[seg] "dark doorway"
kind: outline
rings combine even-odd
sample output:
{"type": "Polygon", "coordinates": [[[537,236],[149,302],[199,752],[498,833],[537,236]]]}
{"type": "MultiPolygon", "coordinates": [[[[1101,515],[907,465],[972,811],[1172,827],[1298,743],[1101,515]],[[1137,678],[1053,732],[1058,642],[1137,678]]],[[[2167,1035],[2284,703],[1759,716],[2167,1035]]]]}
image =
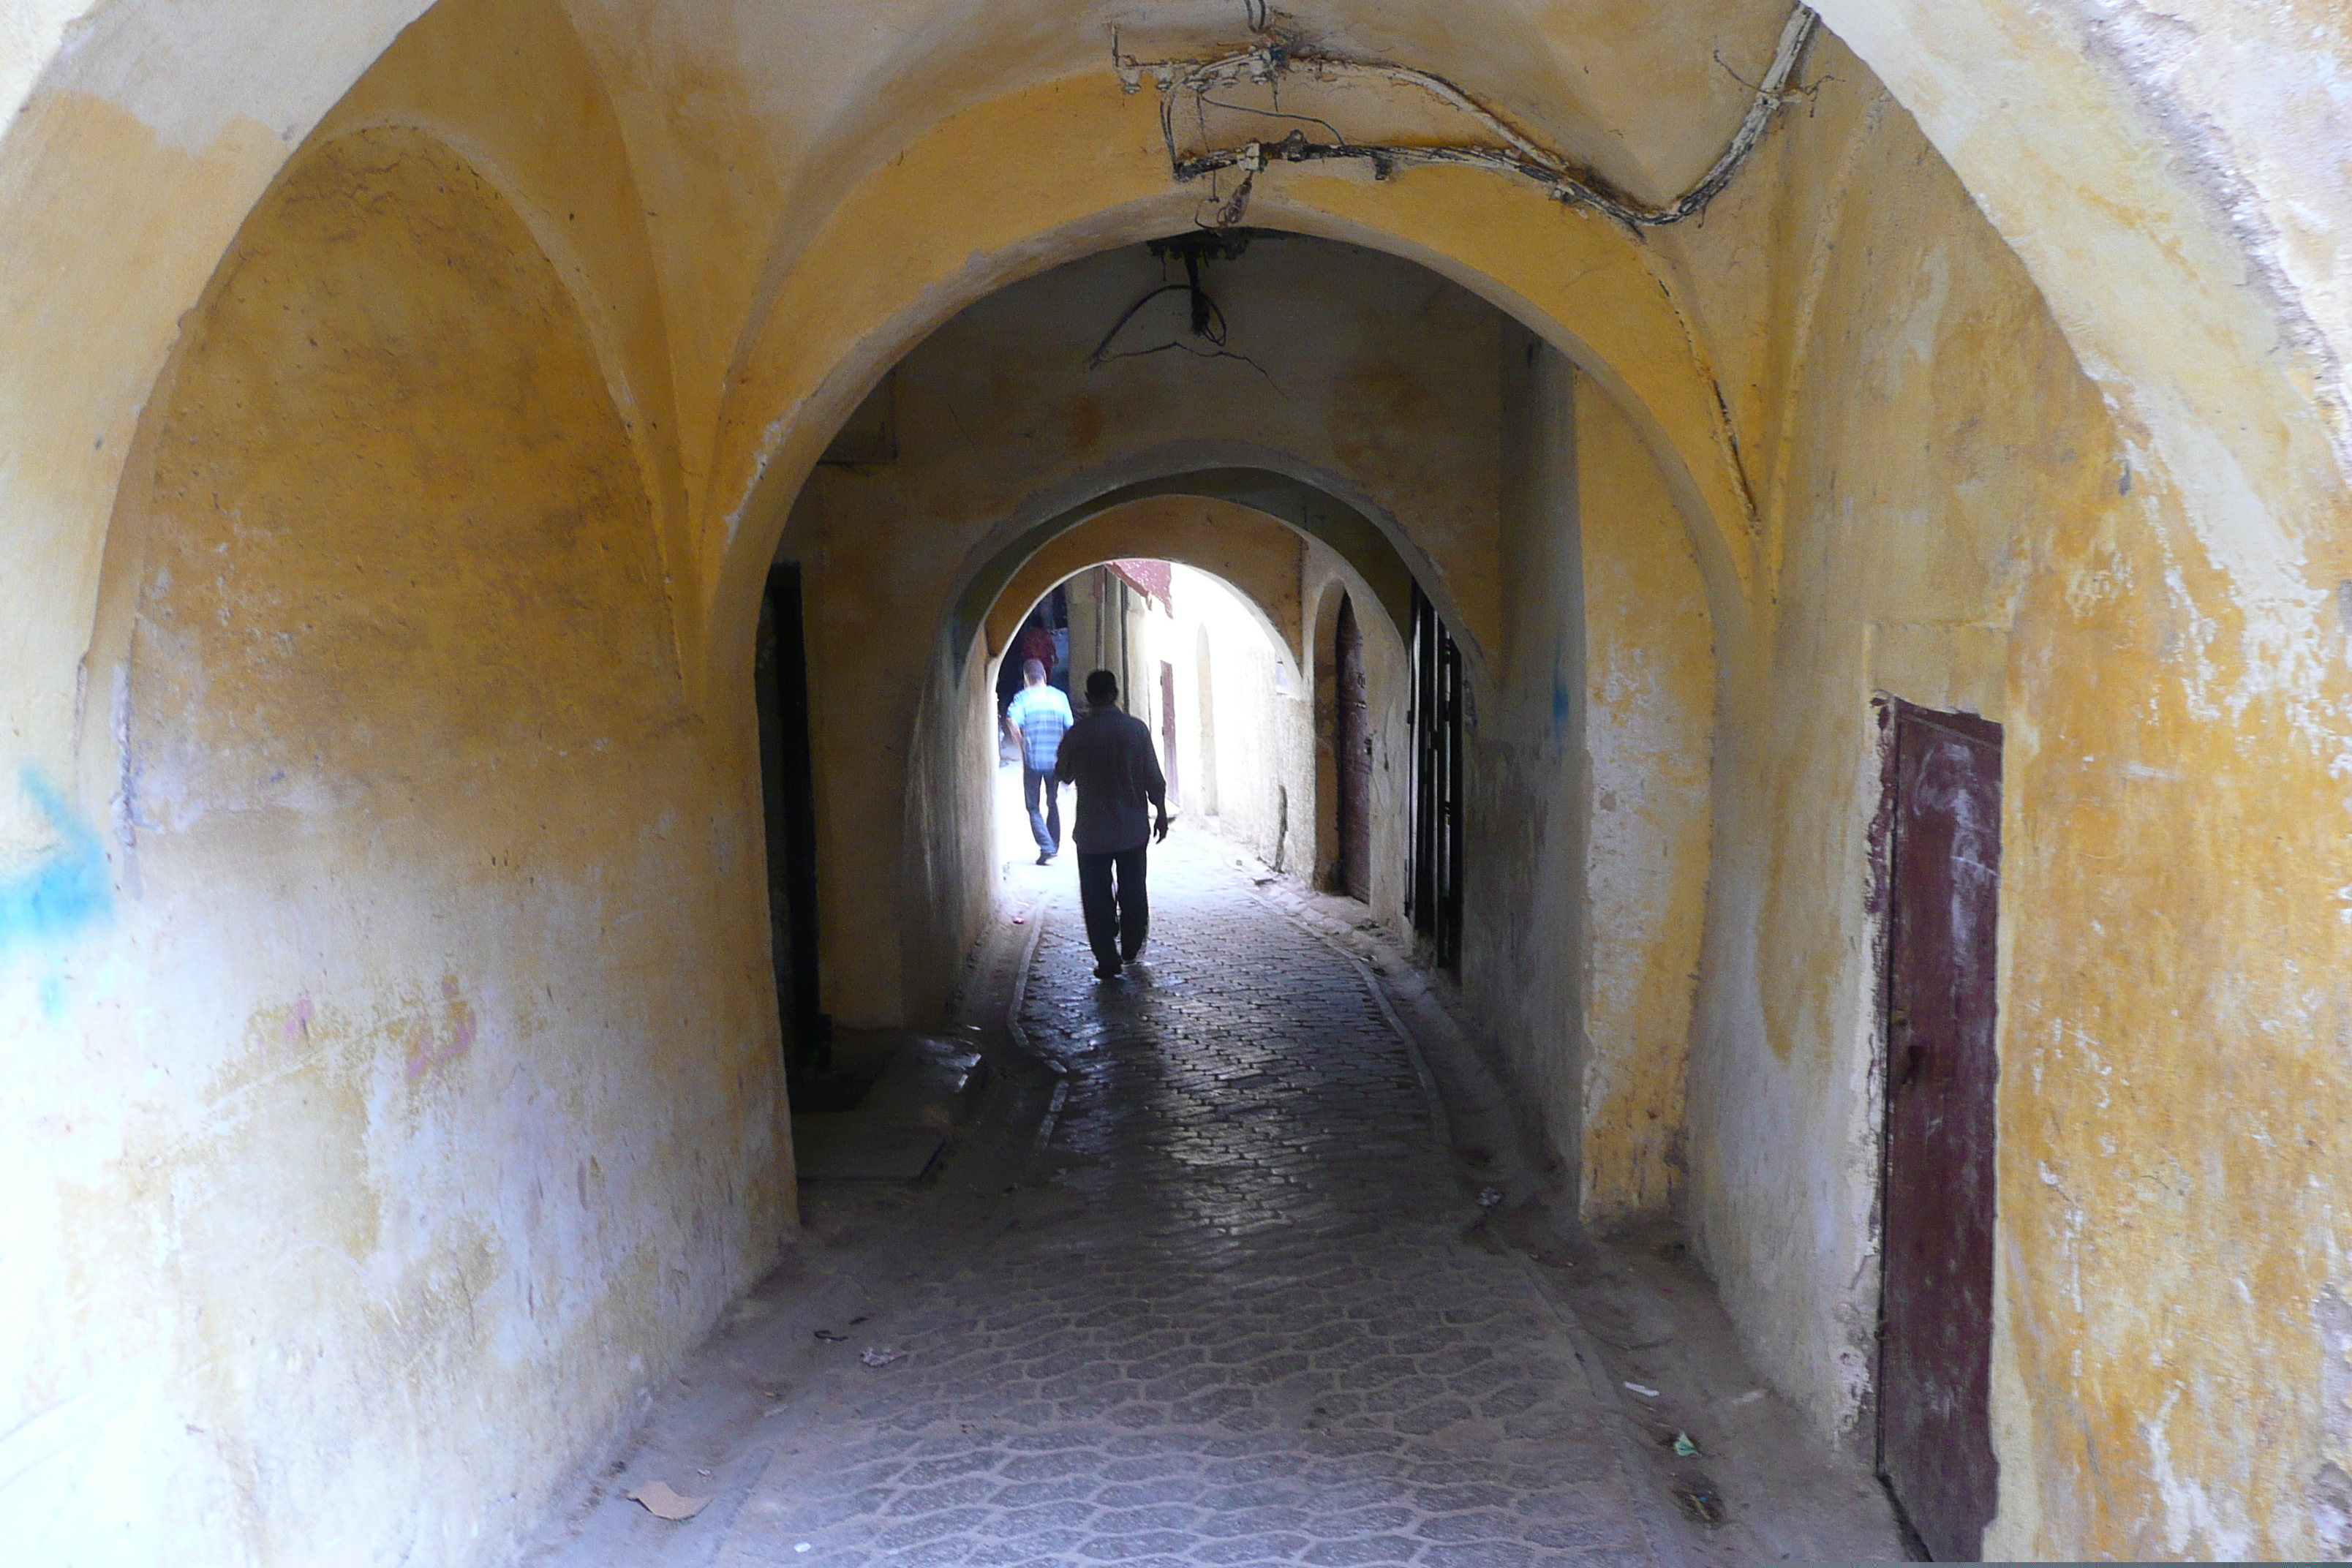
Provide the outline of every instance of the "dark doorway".
{"type": "Polygon", "coordinates": [[[1459,647],[1416,584],[1412,600],[1412,694],[1408,720],[1414,740],[1407,910],[1416,932],[1430,940],[1439,966],[1452,970],[1459,967],[1462,897],[1463,691],[1459,647]]]}
{"type": "Polygon", "coordinates": [[[772,567],[761,607],[755,661],[755,697],[759,725],[773,964],[789,1082],[796,1087],[827,1072],[830,1067],[830,1027],[819,998],[816,845],[801,567],[795,563],[772,567]]]}
{"type": "Polygon", "coordinates": [[[1370,822],[1371,741],[1362,635],[1349,597],[1343,593],[1337,618],[1333,660],[1335,679],[1334,741],[1338,792],[1336,804],[1338,858],[1334,879],[1339,889],[1356,899],[1369,900],[1370,889],[1370,822]]]}
{"type": "Polygon", "coordinates": [[[1886,1096],[1879,1384],[1879,1472],[1922,1542],[1937,1560],[1975,1560],[1997,1501],[1998,1470],[1990,1434],[1989,1394],[1993,1280],[1996,1113],[1995,990],[2001,794],[2001,729],[1975,716],[1927,711],[1895,700],[1885,710],[1890,733],[1886,771],[1887,963],[1884,990],[1886,1096]]]}
{"type": "Polygon", "coordinates": [[[1066,585],[1057,585],[1031,610],[1008,644],[999,665],[996,695],[1000,718],[1023,687],[1026,659],[1035,658],[1045,668],[1048,682],[1067,695],[1070,689],[1067,598],[1066,585]]]}

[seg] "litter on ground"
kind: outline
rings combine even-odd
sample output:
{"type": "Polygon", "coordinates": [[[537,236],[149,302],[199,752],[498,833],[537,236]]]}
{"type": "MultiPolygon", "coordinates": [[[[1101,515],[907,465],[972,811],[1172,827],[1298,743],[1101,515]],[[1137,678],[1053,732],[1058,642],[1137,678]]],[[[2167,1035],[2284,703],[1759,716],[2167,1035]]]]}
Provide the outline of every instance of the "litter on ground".
{"type": "Polygon", "coordinates": [[[688,1498],[678,1493],[665,1481],[656,1480],[626,1494],[656,1517],[668,1521],[678,1521],[692,1518],[709,1503],[710,1497],[688,1498]]]}

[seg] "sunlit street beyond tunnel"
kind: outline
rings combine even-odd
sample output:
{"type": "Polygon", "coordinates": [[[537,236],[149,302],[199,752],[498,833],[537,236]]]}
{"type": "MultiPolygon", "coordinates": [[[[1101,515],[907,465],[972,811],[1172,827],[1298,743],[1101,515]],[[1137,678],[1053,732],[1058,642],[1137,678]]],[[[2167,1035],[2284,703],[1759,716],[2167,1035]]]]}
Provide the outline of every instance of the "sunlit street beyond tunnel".
{"type": "MultiPolygon", "coordinates": [[[[977,1060],[981,1097],[950,1084],[921,1106],[803,1119],[803,1240],[668,1394],[645,1432],[530,1560],[571,1568],[616,1561],[734,1564],[1517,1564],[1904,1558],[1900,1530],[1862,1458],[1811,1438],[1741,1363],[1703,1278],[1654,1237],[1596,1247],[1550,1207],[1558,1184],[1523,1156],[1478,1055],[1353,899],[1299,895],[1206,812],[1184,821],[1150,857],[1150,935],[1117,981],[1096,978],[1068,862],[1038,865],[1016,750],[1006,744],[992,799],[1005,905],[959,993],[960,1028],[929,1044],[937,1060],[977,1060]],[[868,1163],[876,1142],[912,1131],[921,1164],[889,1173],[868,1163]],[[657,1485],[696,1510],[675,1523],[656,1518],[657,1485]]],[[[1272,752],[1268,710],[1227,697],[1224,745],[1272,752]]],[[[1227,658],[1253,657],[1229,595],[1201,609],[1234,637],[1227,658]]],[[[1223,591],[1192,573],[1173,592],[1208,597],[1223,591]]]]}

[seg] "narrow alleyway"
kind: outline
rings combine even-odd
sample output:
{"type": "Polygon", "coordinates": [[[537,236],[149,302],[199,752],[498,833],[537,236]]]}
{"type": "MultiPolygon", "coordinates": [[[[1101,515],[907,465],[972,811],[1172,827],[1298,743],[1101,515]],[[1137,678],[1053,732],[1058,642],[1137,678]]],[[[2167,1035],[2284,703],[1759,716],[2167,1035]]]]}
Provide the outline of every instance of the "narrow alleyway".
{"type": "Polygon", "coordinates": [[[1021,1015],[1032,1045],[1067,1075],[1070,1093],[1044,1145],[1075,1201],[1052,1218],[999,1235],[951,1277],[924,1285],[889,1329],[904,1360],[864,1373],[817,1415],[822,1435],[775,1459],[740,1515],[722,1562],[898,1564],[1057,1562],[1501,1564],[1651,1557],[1636,1504],[1560,1325],[1516,1263],[1463,1240],[1479,1211],[1443,1163],[1407,1052],[1349,964],[1272,911],[1197,838],[1155,858],[1159,915],[1145,959],[1125,982],[1098,986],[1066,899],[1049,914],[1021,1015]]]}
{"type": "Polygon", "coordinates": [[[1079,1563],[1507,1564],[1901,1556],[1874,1484],[1757,1394],[1701,1281],[1684,1263],[1644,1288],[1612,1288],[1657,1266],[1600,1255],[1551,1279],[1502,1239],[1526,1234],[1529,1210],[1484,1212],[1481,1189],[1439,1137],[1427,1069],[1445,1084],[1455,1151],[1476,1121],[1452,1046],[1418,1063],[1354,963],[1282,911],[1231,844],[1183,823],[1151,859],[1155,926],[1142,962],[1109,986],[1092,979],[1069,861],[1034,868],[1007,831],[1006,896],[1030,917],[999,928],[967,977],[967,1016],[1020,1023],[985,1109],[922,1186],[852,1183],[803,1185],[804,1231],[787,1265],[743,1300],[672,1384],[649,1393],[645,1421],[524,1558],[541,1568],[1079,1563]],[[1648,1437],[1697,1419],[1732,1497],[1730,1524],[1716,1530],[1683,1519],[1648,1437]],[[1682,1388],[1695,1415],[1622,1408],[1625,1378],[1682,1388]],[[656,1480],[706,1502],[690,1519],[669,1523],[631,1500],[656,1480]],[[1601,1333],[1653,1348],[1622,1366],[1561,1308],[1570,1297],[1601,1333]]]}

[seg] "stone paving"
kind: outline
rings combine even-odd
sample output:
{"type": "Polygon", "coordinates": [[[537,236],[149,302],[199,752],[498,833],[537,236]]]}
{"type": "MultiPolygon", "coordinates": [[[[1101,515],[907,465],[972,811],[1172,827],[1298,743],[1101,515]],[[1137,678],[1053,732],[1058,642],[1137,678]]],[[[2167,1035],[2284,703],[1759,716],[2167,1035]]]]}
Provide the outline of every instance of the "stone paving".
{"type": "Polygon", "coordinates": [[[940,1279],[909,1280],[887,1325],[901,1360],[849,1373],[850,1395],[803,1415],[736,1516],[719,1561],[731,1564],[1425,1564],[1444,1568],[1652,1558],[1652,1542],[1563,1328],[1520,1265],[1470,1237],[1480,1212],[1436,1146],[1409,1057],[1349,964],[1267,907],[1198,838],[1154,855],[1152,943],[1122,981],[1096,983],[1069,893],[1048,913],[1022,1015],[1032,1045],[1067,1075],[1070,1093],[1043,1155],[1064,1202],[1035,1222],[974,1244],[940,1279]]]}

